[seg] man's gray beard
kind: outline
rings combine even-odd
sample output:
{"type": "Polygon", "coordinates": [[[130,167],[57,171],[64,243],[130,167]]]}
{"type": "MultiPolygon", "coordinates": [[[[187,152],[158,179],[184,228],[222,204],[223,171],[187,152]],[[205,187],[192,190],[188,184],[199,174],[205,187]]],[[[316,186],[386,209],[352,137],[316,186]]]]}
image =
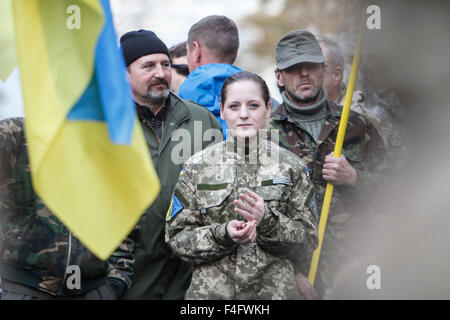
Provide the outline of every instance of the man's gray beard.
{"type": "Polygon", "coordinates": [[[290,96],[294,103],[303,104],[311,103],[316,102],[321,91],[320,88],[316,87],[312,93],[312,95],[307,97],[296,92],[291,92],[287,91],[288,95],[290,96]]]}
{"type": "Polygon", "coordinates": [[[149,90],[147,94],[147,98],[149,99],[150,104],[155,105],[162,105],[168,97],[170,93],[169,89],[164,90],[166,91],[160,92],[154,92],[151,90],[149,90]]]}

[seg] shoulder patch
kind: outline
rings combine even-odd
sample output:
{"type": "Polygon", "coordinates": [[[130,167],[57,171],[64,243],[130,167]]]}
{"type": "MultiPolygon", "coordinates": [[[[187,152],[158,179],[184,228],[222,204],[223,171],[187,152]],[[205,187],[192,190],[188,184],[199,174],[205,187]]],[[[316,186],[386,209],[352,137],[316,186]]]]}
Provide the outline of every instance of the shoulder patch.
{"type": "Polygon", "coordinates": [[[312,181],[312,176],[311,178],[312,172],[313,171],[306,166],[305,167],[305,171],[308,181],[312,181]]]}
{"type": "Polygon", "coordinates": [[[167,212],[166,217],[166,221],[170,221],[171,220],[184,208],[182,204],[176,195],[173,195],[171,204],[167,212]]]}
{"type": "Polygon", "coordinates": [[[272,179],[273,181],[274,186],[276,184],[281,184],[290,185],[291,183],[291,182],[290,178],[286,177],[276,177],[272,179]]]}
{"type": "Polygon", "coordinates": [[[268,186],[280,184],[289,185],[291,184],[291,182],[290,178],[286,177],[274,177],[274,178],[267,180],[265,180],[261,182],[261,186],[268,186]]]}

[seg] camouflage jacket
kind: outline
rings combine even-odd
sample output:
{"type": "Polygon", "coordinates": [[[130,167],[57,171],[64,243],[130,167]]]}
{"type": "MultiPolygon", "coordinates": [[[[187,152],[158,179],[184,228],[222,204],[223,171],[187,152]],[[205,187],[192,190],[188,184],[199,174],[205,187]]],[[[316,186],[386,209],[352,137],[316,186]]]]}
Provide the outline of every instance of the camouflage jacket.
{"type": "Polygon", "coordinates": [[[196,154],[187,161],[176,186],[172,205],[168,212],[166,232],[166,239],[173,251],[183,259],[193,265],[192,281],[186,295],[186,299],[297,299],[298,295],[295,285],[293,265],[302,261],[311,254],[317,244],[317,221],[308,207],[312,199],[312,187],[306,176],[304,163],[296,156],[274,144],[263,140],[258,147],[251,148],[247,155],[238,148],[234,149],[235,144],[232,138],[196,154]],[[232,241],[226,230],[227,223],[232,220],[245,220],[235,212],[233,202],[247,187],[264,198],[267,205],[264,216],[257,228],[257,237],[254,243],[237,244],[232,241]],[[270,148],[270,157],[263,157],[270,148]]]}
{"type": "MultiPolygon", "coordinates": [[[[320,259],[316,282],[320,292],[325,285],[331,285],[335,274],[341,264],[349,261],[361,242],[362,237],[368,234],[366,227],[370,227],[372,223],[372,214],[371,205],[377,200],[376,195],[382,184],[388,167],[383,143],[376,130],[364,116],[351,111],[349,117],[342,153],[357,172],[358,176],[356,187],[335,186],[320,259]]],[[[277,109],[272,112],[270,123],[271,130],[277,130],[280,145],[299,156],[307,165],[310,176],[313,183],[319,211],[320,213],[327,182],[322,177],[322,168],[325,156],[334,150],[342,107],[327,101],[328,114],[319,136],[317,144],[289,115],[283,103],[277,109]]],[[[308,274],[308,268],[302,272],[308,274]]]]}
{"type": "Polygon", "coordinates": [[[29,286],[57,296],[70,296],[81,295],[102,285],[107,284],[119,297],[131,282],[134,261],[132,253],[135,244],[129,239],[125,240],[106,262],[98,259],[83,246],[80,242],[48,209],[38,196],[33,189],[23,122],[23,118],[13,118],[0,121],[0,277],[29,286]],[[79,274],[81,279],[80,288],[69,289],[67,282],[68,278],[74,273],[72,265],[79,267],[79,274]]]}
{"type": "MultiPolygon", "coordinates": [[[[352,99],[351,110],[363,115],[367,118],[376,129],[379,135],[383,141],[385,146],[390,166],[395,169],[401,169],[404,165],[406,157],[406,148],[409,143],[408,138],[406,115],[400,102],[393,90],[383,90],[372,92],[370,96],[366,96],[361,90],[355,90],[352,99]]],[[[343,83],[340,90],[339,103],[342,107],[346,99],[345,98],[346,85],[343,83]]]]}

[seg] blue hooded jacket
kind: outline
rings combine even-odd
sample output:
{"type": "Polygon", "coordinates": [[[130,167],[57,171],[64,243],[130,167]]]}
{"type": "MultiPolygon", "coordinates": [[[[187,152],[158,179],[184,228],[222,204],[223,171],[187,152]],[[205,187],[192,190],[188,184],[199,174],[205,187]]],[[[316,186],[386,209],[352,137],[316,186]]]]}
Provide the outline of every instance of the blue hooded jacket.
{"type": "Polygon", "coordinates": [[[218,64],[211,64],[201,65],[191,72],[179,87],[179,96],[185,99],[189,99],[203,106],[215,115],[220,124],[221,124],[224,136],[226,138],[227,125],[225,120],[220,119],[220,96],[222,87],[225,80],[230,76],[243,70],[230,64],[216,63],[218,64]]]}

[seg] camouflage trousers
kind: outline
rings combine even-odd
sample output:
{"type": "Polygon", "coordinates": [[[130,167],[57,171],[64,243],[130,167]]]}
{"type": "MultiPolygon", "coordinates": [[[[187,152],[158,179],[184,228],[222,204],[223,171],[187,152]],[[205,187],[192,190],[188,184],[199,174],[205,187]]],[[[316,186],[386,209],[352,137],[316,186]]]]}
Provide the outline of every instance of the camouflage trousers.
{"type": "Polygon", "coordinates": [[[2,289],[2,293],[0,296],[0,300],[116,300],[116,295],[112,289],[107,285],[103,285],[98,288],[93,290],[89,292],[83,296],[71,296],[57,297],[37,289],[4,279],[2,279],[1,285],[2,289]]]}

